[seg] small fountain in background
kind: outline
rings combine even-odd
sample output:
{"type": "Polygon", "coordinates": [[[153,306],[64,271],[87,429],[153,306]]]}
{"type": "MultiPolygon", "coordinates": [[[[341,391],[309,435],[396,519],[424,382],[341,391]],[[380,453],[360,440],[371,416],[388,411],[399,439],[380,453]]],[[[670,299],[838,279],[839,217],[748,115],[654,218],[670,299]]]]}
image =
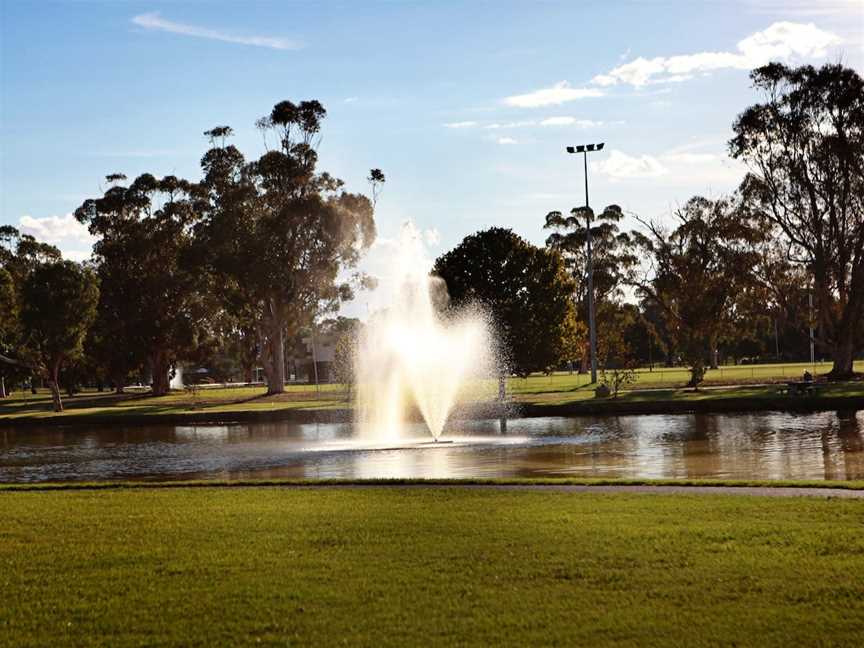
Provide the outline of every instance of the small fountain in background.
{"type": "Polygon", "coordinates": [[[491,336],[485,318],[474,311],[443,317],[438,307],[447,303],[446,287],[442,280],[429,276],[430,263],[425,256],[421,236],[409,222],[403,228],[398,255],[393,261],[393,277],[396,282],[396,294],[390,306],[372,316],[357,347],[356,368],[358,427],[362,437],[379,441],[396,441],[403,437],[404,427],[414,408],[419,411],[435,441],[439,439],[450,415],[461,399],[471,400],[481,395],[484,389],[494,389],[495,364],[491,336]]]}

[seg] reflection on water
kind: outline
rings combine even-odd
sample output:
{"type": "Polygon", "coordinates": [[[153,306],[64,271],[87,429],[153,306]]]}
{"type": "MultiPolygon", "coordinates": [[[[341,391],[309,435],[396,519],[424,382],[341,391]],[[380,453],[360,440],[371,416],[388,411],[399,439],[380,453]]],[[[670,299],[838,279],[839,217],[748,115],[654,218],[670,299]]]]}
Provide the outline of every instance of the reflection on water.
{"type": "Polygon", "coordinates": [[[68,480],[304,477],[309,478],[574,476],[652,478],[864,479],[864,411],[799,414],[778,412],[718,415],[672,415],[515,419],[508,422],[506,434],[501,432],[498,421],[458,422],[444,436],[449,443],[432,444],[425,428],[418,424],[397,447],[363,443],[353,438],[350,424],[251,423],[243,425],[4,429],[0,427],[0,482],[64,481],[68,480]]]}

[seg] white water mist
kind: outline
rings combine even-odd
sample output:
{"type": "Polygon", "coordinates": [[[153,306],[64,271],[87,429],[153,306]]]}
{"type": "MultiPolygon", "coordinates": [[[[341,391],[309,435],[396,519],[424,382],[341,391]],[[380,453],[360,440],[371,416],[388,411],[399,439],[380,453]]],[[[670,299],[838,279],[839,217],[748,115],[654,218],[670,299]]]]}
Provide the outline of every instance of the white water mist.
{"type": "Polygon", "coordinates": [[[392,260],[391,278],[395,283],[395,294],[390,305],[372,316],[357,347],[356,368],[358,427],[363,437],[385,441],[396,441],[402,436],[406,421],[414,408],[418,410],[435,440],[439,438],[468,380],[479,380],[490,375],[491,343],[484,317],[469,313],[443,318],[436,307],[446,302],[446,287],[442,280],[429,276],[430,263],[424,252],[421,235],[409,222],[403,228],[397,255],[392,260]]]}

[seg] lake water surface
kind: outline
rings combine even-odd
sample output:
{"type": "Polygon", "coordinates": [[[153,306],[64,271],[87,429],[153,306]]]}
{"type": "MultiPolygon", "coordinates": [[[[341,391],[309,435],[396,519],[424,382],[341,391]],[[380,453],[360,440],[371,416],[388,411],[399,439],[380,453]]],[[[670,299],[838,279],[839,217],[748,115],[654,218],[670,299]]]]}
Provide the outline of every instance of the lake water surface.
{"type": "Polygon", "coordinates": [[[503,434],[497,421],[454,422],[442,438],[450,442],[434,444],[422,424],[410,429],[403,440],[386,443],[357,439],[350,423],[302,424],[288,422],[186,426],[0,428],[0,482],[275,478],[393,478],[548,477],[555,476],[657,478],[864,479],[864,411],[860,412],[697,414],[512,419],[503,434]]]}

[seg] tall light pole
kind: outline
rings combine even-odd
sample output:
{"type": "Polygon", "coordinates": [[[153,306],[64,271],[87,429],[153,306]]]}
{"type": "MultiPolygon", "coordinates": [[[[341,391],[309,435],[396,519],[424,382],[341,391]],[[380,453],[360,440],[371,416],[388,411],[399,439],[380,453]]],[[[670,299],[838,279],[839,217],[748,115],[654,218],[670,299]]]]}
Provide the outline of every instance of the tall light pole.
{"type": "Polygon", "coordinates": [[[569,154],[583,153],[585,190],[587,259],[588,293],[589,333],[590,347],[591,383],[597,383],[597,355],[595,309],[593,286],[593,262],[591,228],[591,214],[589,205],[587,152],[599,151],[603,149],[605,143],[581,145],[575,147],[569,146],[565,148],[569,154]]]}

